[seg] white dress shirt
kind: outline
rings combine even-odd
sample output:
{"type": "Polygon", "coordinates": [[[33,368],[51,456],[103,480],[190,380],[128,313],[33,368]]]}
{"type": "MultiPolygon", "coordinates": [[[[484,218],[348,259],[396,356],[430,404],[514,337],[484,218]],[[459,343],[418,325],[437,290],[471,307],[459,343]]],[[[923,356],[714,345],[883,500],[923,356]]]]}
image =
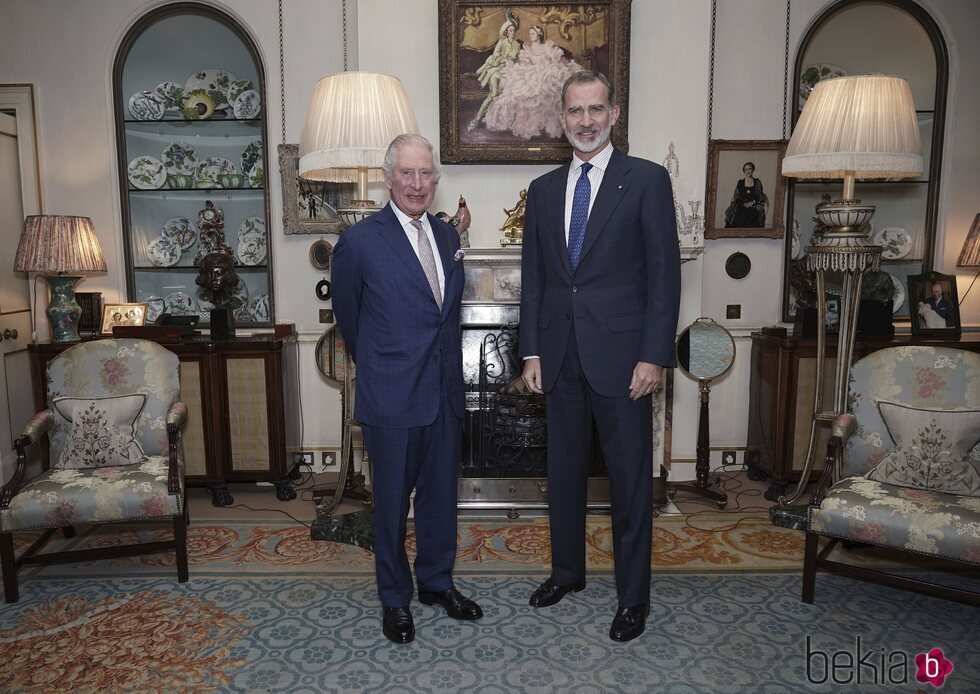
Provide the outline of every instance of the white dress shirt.
{"type": "MultiPolygon", "coordinates": [[[[445,274],[441,255],[426,214],[423,214],[419,219],[433,252],[441,295],[445,298],[445,274]]],[[[393,202],[391,207],[402,226],[405,233],[417,257],[419,257],[418,236],[418,231],[411,223],[413,219],[400,210],[393,202]]]]}

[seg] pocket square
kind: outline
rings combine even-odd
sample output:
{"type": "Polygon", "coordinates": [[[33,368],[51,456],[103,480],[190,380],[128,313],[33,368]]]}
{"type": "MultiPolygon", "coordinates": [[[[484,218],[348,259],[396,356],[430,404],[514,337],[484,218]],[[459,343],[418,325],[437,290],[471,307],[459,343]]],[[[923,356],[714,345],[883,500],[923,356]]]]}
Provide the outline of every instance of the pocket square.
{"type": "Polygon", "coordinates": [[[465,253],[463,249],[458,249],[455,253],[453,259],[454,261],[458,261],[462,260],[465,256],[465,253]]]}

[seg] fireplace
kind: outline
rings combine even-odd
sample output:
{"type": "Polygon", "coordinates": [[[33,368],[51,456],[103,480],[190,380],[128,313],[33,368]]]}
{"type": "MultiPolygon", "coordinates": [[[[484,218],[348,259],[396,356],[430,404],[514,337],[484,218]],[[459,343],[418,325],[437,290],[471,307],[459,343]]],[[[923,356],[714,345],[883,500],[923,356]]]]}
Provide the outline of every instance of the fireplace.
{"type": "MultiPolygon", "coordinates": [[[[523,366],[519,351],[519,307],[515,304],[492,303],[482,304],[471,303],[463,306],[461,320],[464,378],[466,386],[466,402],[459,486],[459,507],[464,508],[509,508],[513,517],[519,508],[542,508],[547,506],[547,427],[544,397],[518,391],[511,386],[520,375],[523,366]]],[[[588,495],[588,506],[598,508],[608,507],[609,494],[605,468],[596,442],[593,452],[588,495]]]]}

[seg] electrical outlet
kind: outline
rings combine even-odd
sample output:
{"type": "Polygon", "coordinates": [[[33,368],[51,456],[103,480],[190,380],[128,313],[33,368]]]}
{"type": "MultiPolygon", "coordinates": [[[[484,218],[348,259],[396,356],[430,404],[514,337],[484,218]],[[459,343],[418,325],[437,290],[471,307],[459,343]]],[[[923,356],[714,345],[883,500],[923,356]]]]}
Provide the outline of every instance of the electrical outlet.
{"type": "Polygon", "coordinates": [[[332,451],[321,451],[320,461],[313,467],[313,473],[320,473],[325,472],[336,465],[336,452],[332,451]]]}
{"type": "Polygon", "coordinates": [[[312,468],[314,461],[314,457],[312,452],[295,452],[293,458],[294,463],[300,465],[312,468]]]}
{"type": "Polygon", "coordinates": [[[721,455],[722,465],[727,466],[733,465],[737,465],[737,454],[735,450],[724,450],[721,455]]]}

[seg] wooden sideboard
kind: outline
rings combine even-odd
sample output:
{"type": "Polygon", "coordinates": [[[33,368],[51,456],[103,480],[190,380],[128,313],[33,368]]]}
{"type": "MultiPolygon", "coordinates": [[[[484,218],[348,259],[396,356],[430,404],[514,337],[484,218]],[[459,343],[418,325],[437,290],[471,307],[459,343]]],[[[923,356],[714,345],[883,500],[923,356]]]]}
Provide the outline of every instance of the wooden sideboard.
{"type": "MultiPolygon", "coordinates": [[[[181,370],[181,398],[188,407],[188,420],[182,433],[185,454],[187,483],[192,486],[209,486],[214,505],[223,506],[234,502],[227,489],[227,482],[264,481],[274,483],[278,498],[284,500],[296,498],[288,477],[290,472],[287,448],[299,444],[300,420],[297,383],[298,373],[298,341],[292,326],[277,326],[276,334],[262,334],[219,341],[200,335],[187,336],[178,342],[160,340],[161,344],[179,357],[181,370]]],[[[41,343],[28,346],[35,404],[38,411],[45,408],[47,362],[72,345],[41,343]]],[[[42,446],[42,456],[48,453],[42,446]]]]}
{"type": "MultiPolygon", "coordinates": [[[[746,461],[750,478],[757,480],[771,479],[765,498],[776,501],[790,483],[799,481],[805,463],[816,384],[816,362],[817,340],[789,337],[782,328],[752,332],[750,391],[746,461]]],[[[980,333],[963,334],[959,339],[916,337],[898,334],[893,338],[858,335],[854,350],[855,361],[868,354],[887,347],[906,345],[925,345],[960,348],[980,353],[980,333]]],[[[826,346],[824,377],[824,406],[829,407],[833,401],[833,387],[837,341],[830,335],[826,346]]],[[[815,464],[811,472],[811,481],[818,480],[823,464],[823,456],[829,436],[829,427],[821,427],[818,432],[815,464]]]]}

